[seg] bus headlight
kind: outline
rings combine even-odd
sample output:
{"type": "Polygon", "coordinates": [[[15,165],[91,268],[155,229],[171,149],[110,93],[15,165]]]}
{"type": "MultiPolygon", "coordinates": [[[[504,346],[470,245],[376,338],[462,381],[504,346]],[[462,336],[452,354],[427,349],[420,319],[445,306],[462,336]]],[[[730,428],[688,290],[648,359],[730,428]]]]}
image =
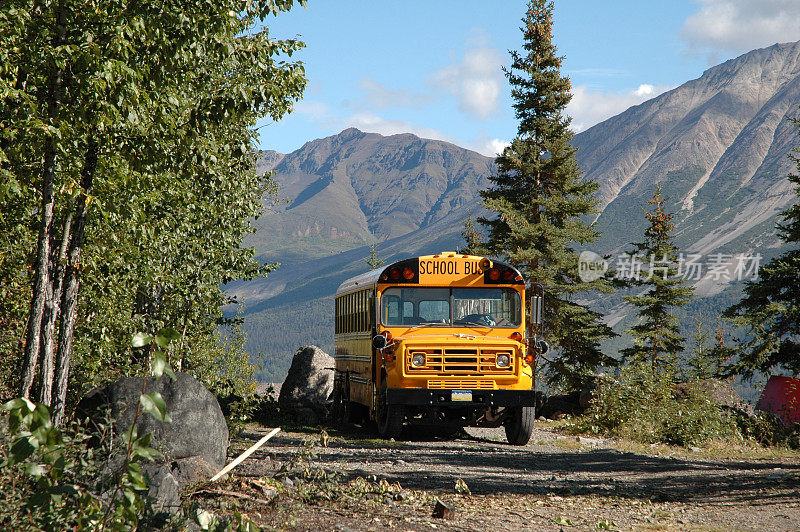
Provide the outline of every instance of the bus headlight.
{"type": "Polygon", "coordinates": [[[510,358],[508,354],[507,354],[502,353],[497,355],[496,360],[496,366],[502,368],[509,367],[510,363],[510,358]]]}
{"type": "Polygon", "coordinates": [[[426,358],[425,353],[417,352],[412,354],[411,363],[412,367],[420,367],[424,366],[426,362],[426,358]]]}

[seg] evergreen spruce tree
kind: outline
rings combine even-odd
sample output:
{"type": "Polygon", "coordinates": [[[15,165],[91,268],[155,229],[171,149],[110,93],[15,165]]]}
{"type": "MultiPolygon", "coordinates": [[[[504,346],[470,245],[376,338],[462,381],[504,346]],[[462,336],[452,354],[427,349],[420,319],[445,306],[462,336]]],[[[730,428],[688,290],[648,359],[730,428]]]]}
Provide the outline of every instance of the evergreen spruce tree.
{"type": "Polygon", "coordinates": [[[484,237],[483,232],[477,228],[472,212],[469,212],[463,223],[463,229],[461,234],[467,244],[458,250],[462,253],[472,255],[484,255],[489,254],[485,248],[484,237]]]}
{"type": "Polygon", "coordinates": [[[369,254],[367,258],[363,259],[366,264],[370,267],[370,270],[374,270],[378,268],[386,262],[378,256],[377,251],[377,242],[375,237],[372,233],[370,236],[370,241],[368,245],[369,249],[369,254]]]}
{"type": "MultiPolygon", "coordinates": [[[[745,287],[743,299],[724,313],[737,326],[746,328],[747,333],[736,363],[731,365],[731,371],[749,379],[757,371],[766,373],[787,372],[796,375],[800,372],[800,284],[798,280],[800,273],[800,201],[783,212],[784,223],[778,225],[780,237],[791,248],[772,260],[759,271],[759,280],[748,282],[745,287]]],[[[795,186],[796,193],[800,198],[800,150],[796,148],[790,156],[797,167],[797,173],[792,173],[787,177],[795,186]]],[[[795,124],[800,126],[800,121],[796,120],[795,124]]]]}
{"type": "MultiPolygon", "coordinates": [[[[678,355],[683,349],[684,339],[681,335],[678,317],[673,314],[673,309],[687,305],[693,293],[693,288],[685,285],[679,276],[678,263],[678,248],[672,243],[673,215],[664,210],[665,201],[659,186],[648,204],[653,206],[653,212],[644,211],[650,225],[645,231],[645,242],[635,245],[635,250],[631,255],[631,266],[641,264],[641,274],[630,282],[634,286],[647,288],[641,295],[624,297],[627,301],[639,309],[639,322],[628,331],[634,338],[634,345],[621,351],[624,359],[637,363],[647,362],[656,370],[674,375],[678,365],[678,355]]],[[[639,271],[638,265],[630,270],[639,271]]]]}
{"type": "Polygon", "coordinates": [[[714,344],[709,353],[709,357],[713,370],[711,374],[712,377],[724,377],[729,376],[728,371],[729,363],[735,353],[735,348],[726,344],[726,330],[723,324],[723,318],[719,316],[717,326],[714,330],[714,344]]]}
{"type": "Polygon", "coordinates": [[[604,278],[584,282],[578,277],[578,247],[596,241],[599,235],[593,226],[585,222],[585,218],[597,213],[594,192],[599,188],[595,182],[583,179],[575,158],[575,149],[570,144],[573,135],[569,128],[571,120],[564,111],[571,98],[569,79],[560,74],[561,60],[552,39],[553,3],[543,0],[531,0],[521,28],[524,38],[522,51],[511,51],[512,65],[504,71],[512,87],[515,113],[519,123],[517,136],[496,160],[498,173],[491,177],[492,186],[481,193],[484,206],[497,216],[478,219],[488,228],[486,247],[490,254],[504,257],[523,271],[529,283],[542,285],[546,292],[544,313],[546,338],[560,351],[551,364],[549,379],[551,383],[573,388],[585,385],[599,366],[613,364],[615,360],[601,353],[599,342],[615,335],[603,322],[599,314],[574,301],[574,294],[591,290],[611,291],[611,284],[604,278]]]}

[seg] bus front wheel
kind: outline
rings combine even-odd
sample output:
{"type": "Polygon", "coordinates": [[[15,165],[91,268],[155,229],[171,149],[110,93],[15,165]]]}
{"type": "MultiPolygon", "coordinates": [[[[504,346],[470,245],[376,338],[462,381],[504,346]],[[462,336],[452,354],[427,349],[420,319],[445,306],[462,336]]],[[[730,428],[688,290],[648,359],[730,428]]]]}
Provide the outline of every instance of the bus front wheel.
{"type": "Polygon", "coordinates": [[[387,401],[387,388],[386,379],[384,378],[382,384],[378,400],[377,419],[377,426],[379,435],[385,439],[398,438],[402,430],[404,419],[404,414],[403,407],[399,405],[390,405],[387,401]]]}
{"type": "Polygon", "coordinates": [[[526,445],[529,441],[531,437],[533,429],[535,416],[535,407],[511,407],[505,422],[505,431],[508,443],[515,445],[526,445]]]}

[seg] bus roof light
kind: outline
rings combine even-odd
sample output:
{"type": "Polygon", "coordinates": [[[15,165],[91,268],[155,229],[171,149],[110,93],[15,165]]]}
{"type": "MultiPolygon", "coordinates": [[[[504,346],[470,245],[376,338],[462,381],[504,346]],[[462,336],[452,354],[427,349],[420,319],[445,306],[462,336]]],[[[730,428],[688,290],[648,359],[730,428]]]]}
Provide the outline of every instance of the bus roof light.
{"type": "Polygon", "coordinates": [[[511,270],[504,270],[502,275],[504,280],[509,281],[511,281],[514,277],[514,272],[511,270]]]}
{"type": "Polygon", "coordinates": [[[414,271],[410,268],[406,267],[403,271],[403,277],[407,280],[409,280],[413,279],[414,275],[414,271]]]}
{"type": "Polygon", "coordinates": [[[488,273],[489,277],[492,281],[496,281],[500,279],[500,271],[495,268],[491,268],[488,273]]]}
{"type": "Polygon", "coordinates": [[[389,277],[393,280],[398,280],[400,277],[400,270],[397,268],[392,268],[389,272],[389,277]]]}

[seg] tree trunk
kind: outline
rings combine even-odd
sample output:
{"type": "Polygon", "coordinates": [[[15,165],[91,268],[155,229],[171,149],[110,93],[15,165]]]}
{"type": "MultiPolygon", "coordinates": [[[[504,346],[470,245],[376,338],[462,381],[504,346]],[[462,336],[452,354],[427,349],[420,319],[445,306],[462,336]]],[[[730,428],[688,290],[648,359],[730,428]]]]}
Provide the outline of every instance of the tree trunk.
{"type": "Polygon", "coordinates": [[[60,425],[64,418],[71,353],[73,341],[73,334],[77,313],[78,295],[80,283],[79,270],[79,262],[84,238],[87,213],[88,196],[91,192],[94,173],[96,168],[98,155],[98,146],[95,139],[90,139],[88,145],[81,178],[81,183],[83,190],[79,198],[75,212],[74,229],[70,239],[69,250],[65,267],[64,283],[59,324],[59,339],[56,359],[55,378],[55,391],[53,399],[53,424],[60,425]]]}
{"type": "Polygon", "coordinates": [[[53,274],[53,280],[47,293],[41,338],[41,355],[42,359],[41,384],[39,401],[49,407],[51,405],[54,370],[55,325],[59,312],[62,293],[66,254],[69,241],[73,214],[71,209],[63,225],[62,238],[60,246],[52,268],[53,274]]]}
{"type": "MultiPolygon", "coordinates": [[[[54,184],[57,160],[57,152],[54,135],[49,134],[45,141],[44,155],[42,171],[42,192],[41,213],[35,269],[35,278],[27,326],[20,389],[20,396],[29,397],[35,376],[39,355],[42,322],[47,291],[50,281],[50,245],[54,207],[54,184]]],[[[55,124],[59,110],[63,80],[63,70],[54,64],[48,80],[47,96],[47,118],[55,124]]],[[[60,2],[56,12],[56,35],[54,39],[54,46],[60,46],[65,32],[64,9],[60,2]]]]}

